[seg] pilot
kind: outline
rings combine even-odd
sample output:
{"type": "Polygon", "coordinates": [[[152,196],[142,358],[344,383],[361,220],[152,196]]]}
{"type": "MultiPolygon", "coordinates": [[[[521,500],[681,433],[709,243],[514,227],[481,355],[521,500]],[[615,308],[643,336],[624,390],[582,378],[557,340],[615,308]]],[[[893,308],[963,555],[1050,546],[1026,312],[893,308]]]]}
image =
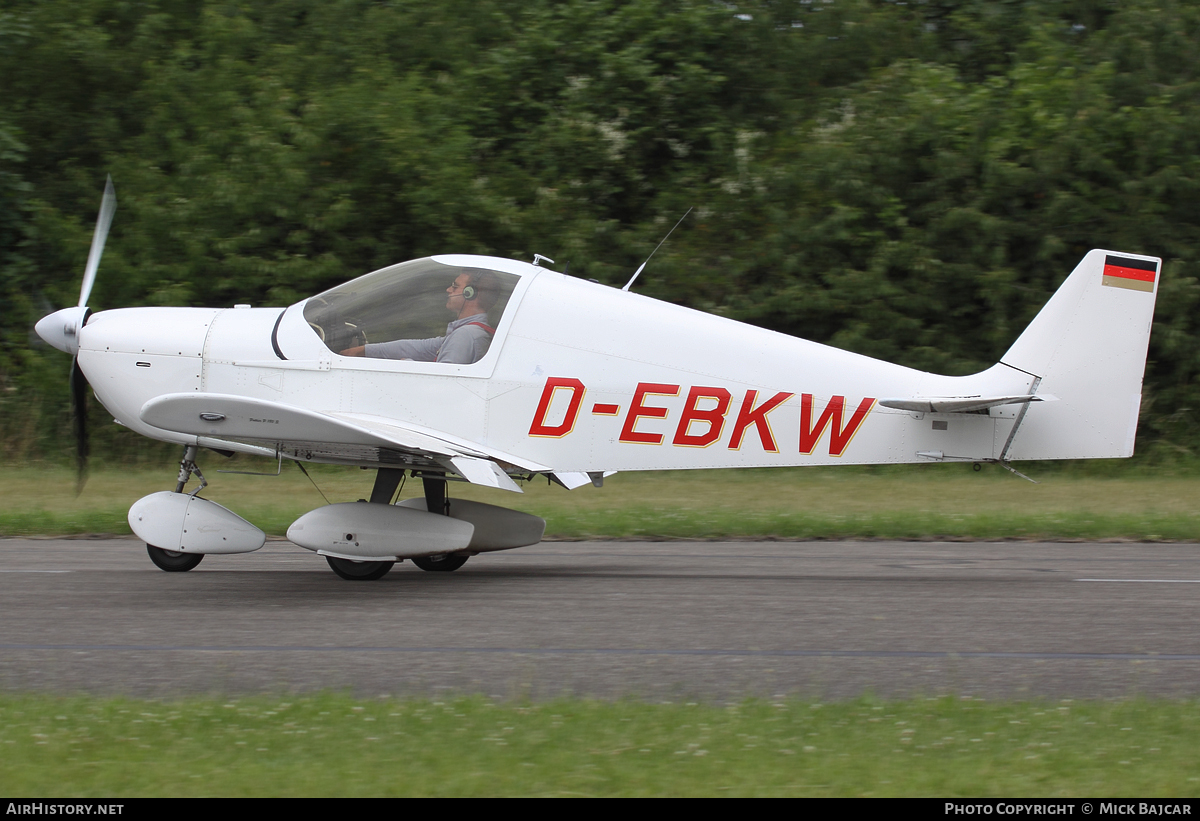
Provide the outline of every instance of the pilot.
{"type": "Polygon", "coordinates": [[[487,351],[495,330],[487,321],[487,312],[498,299],[498,282],[494,273],[484,270],[469,270],[459,274],[447,289],[447,308],[457,317],[448,324],[445,336],[425,339],[397,340],[354,347],[341,351],[341,355],[437,362],[452,364],[470,364],[482,358],[487,351]]]}

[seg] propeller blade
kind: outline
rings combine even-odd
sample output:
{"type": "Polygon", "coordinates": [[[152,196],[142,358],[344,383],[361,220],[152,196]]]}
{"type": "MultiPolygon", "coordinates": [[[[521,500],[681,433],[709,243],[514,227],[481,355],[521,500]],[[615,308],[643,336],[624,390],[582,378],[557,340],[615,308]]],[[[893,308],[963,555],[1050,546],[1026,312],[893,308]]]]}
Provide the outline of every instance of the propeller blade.
{"type": "Polygon", "coordinates": [[[108,177],[84,274],[78,307],[83,307],[87,305],[94,282],[99,262],[102,255],[107,236],[117,205],[114,186],[110,175],[108,177]]]}
{"type": "Polygon", "coordinates": [[[72,405],[73,426],[76,440],[77,486],[77,494],[81,492],[87,479],[89,444],[87,428],[87,381],[76,356],[73,360],[69,381],[72,405]]]}

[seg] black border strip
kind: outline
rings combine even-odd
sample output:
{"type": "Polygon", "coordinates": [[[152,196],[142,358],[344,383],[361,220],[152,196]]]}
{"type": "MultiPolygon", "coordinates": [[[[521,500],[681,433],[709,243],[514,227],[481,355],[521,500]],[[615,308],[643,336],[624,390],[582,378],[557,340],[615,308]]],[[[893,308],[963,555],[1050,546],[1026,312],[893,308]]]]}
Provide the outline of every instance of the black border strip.
{"type": "Polygon", "coordinates": [[[1110,255],[1106,255],[1105,264],[1121,267],[1148,271],[1157,272],[1157,264],[1152,261],[1133,259],[1110,255]]]}

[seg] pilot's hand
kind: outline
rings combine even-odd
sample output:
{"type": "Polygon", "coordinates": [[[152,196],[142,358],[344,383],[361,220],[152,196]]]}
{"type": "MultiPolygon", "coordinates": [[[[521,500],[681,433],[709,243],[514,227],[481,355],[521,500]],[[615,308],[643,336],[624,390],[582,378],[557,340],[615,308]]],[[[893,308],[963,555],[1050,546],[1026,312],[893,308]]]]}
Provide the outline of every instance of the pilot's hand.
{"type": "Polygon", "coordinates": [[[361,357],[365,356],[365,345],[359,345],[361,346],[351,347],[340,352],[340,355],[347,356],[354,356],[361,357]]]}

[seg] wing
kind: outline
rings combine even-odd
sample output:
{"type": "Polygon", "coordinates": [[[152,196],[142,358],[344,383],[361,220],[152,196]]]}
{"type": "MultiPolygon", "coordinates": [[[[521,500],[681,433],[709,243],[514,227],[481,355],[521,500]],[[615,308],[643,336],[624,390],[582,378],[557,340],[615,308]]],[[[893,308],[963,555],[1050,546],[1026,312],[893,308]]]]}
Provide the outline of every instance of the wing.
{"type": "Polygon", "coordinates": [[[174,393],[155,398],[144,405],[139,415],[145,423],[164,429],[198,436],[210,441],[239,442],[271,447],[294,459],[397,467],[449,469],[472,483],[518,492],[522,491],[508,473],[554,473],[550,467],[431,429],[387,418],[361,414],[324,413],[275,402],[232,395],[205,393],[174,393]]]}

